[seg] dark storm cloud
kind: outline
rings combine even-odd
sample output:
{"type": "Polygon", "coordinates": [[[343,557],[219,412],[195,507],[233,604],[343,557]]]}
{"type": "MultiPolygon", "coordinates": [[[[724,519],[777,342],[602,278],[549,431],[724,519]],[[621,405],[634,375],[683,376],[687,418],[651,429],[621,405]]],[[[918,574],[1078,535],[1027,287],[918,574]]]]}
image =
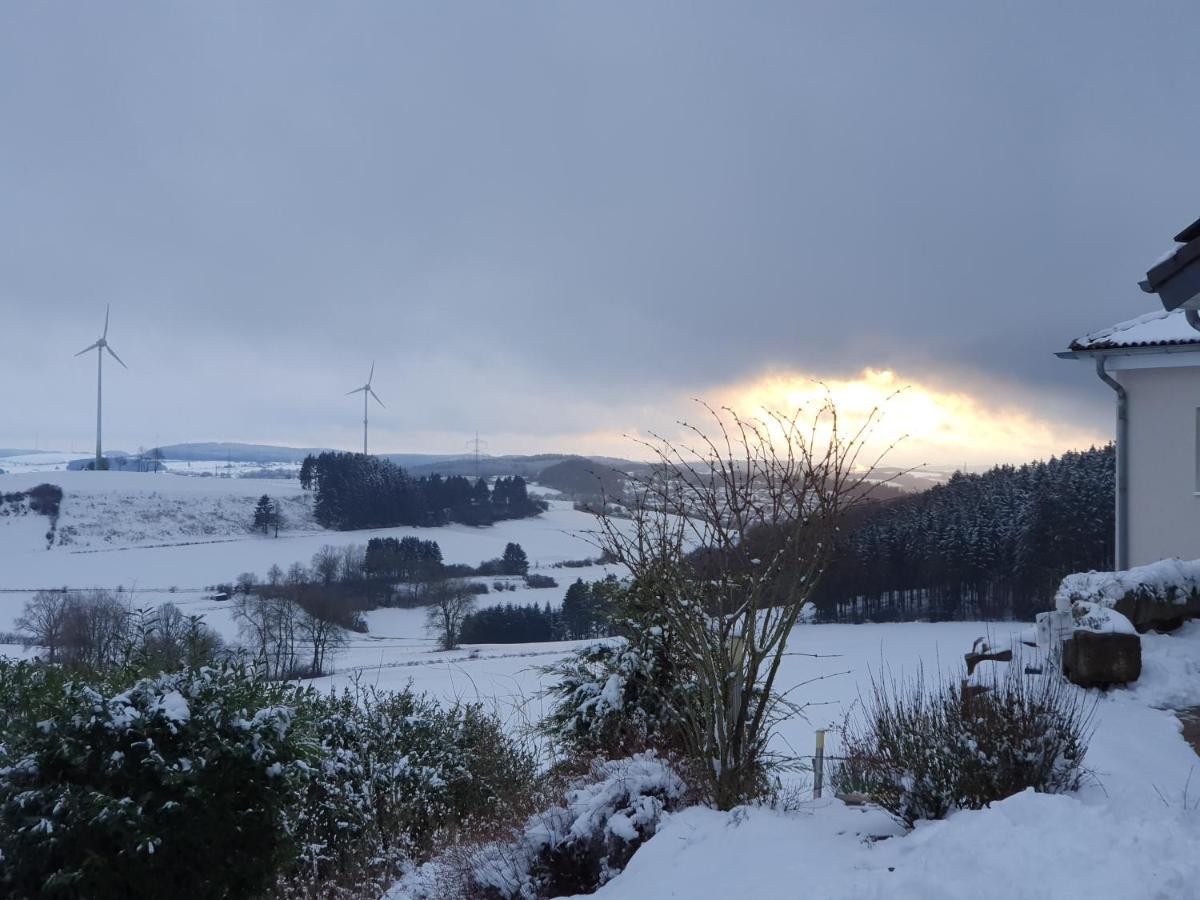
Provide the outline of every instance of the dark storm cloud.
{"type": "Polygon", "coordinates": [[[1189,5],[1111,4],[140,4],[7,4],[0,13],[0,331],[1,445],[88,440],[92,370],[69,355],[95,338],[106,301],[114,304],[113,344],[132,367],[111,377],[111,445],[226,437],[353,444],[357,409],[339,393],[360,384],[372,357],[379,360],[380,443],[399,450],[483,428],[526,450],[581,433],[644,426],[676,398],[779,369],[841,377],[878,366],[1106,428],[1108,395],[1088,374],[1049,355],[1079,333],[1155,308],[1134,283],[1174,231],[1200,212],[1189,181],[1200,123],[1189,107],[1200,11],[1189,5]]]}

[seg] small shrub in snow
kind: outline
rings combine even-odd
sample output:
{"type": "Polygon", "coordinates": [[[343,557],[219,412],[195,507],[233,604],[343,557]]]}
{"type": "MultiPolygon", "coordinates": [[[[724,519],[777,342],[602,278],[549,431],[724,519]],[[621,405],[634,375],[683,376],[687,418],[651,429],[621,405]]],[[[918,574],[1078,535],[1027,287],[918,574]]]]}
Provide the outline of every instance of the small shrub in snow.
{"type": "Polygon", "coordinates": [[[978,809],[1031,787],[1039,792],[1058,793],[1077,789],[1084,774],[1082,765],[1090,735],[1091,710],[1083,694],[1056,676],[1024,676],[1015,665],[984,686],[946,683],[931,692],[919,677],[908,686],[873,681],[873,690],[860,721],[845,730],[845,760],[835,775],[835,785],[844,792],[863,793],[909,826],[919,819],[938,819],[955,809],[978,809]]]}
{"type": "Polygon", "coordinates": [[[465,895],[490,900],[514,900],[518,898],[549,898],[592,892],[623,870],[638,847],[655,834],[664,814],[681,806],[687,791],[681,778],[665,763],[649,753],[630,758],[593,764],[589,779],[580,782],[567,792],[565,803],[532,816],[512,842],[489,844],[470,855],[465,895]]]}
{"type": "Polygon", "coordinates": [[[681,691],[686,690],[686,679],[675,677],[675,669],[662,643],[663,629],[652,627],[634,633],[635,644],[621,639],[587,645],[553,665],[540,669],[550,686],[545,693],[554,701],[550,712],[541,722],[538,729],[573,755],[615,757],[651,747],[672,749],[680,747],[679,721],[675,712],[681,691]]]}

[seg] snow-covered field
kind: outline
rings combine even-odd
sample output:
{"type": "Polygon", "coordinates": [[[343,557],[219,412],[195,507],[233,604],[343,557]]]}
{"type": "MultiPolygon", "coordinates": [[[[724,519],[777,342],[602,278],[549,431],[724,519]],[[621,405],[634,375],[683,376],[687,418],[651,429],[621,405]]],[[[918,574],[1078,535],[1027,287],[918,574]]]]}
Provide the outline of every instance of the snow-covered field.
{"type": "Polygon", "coordinates": [[[65,469],[70,462],[91,458],[91,454],[84,452],[34,452],[23,454],[0,457],[0,473],[11,474],[28,474],[49,473],[65,469]]]}
{"type": "MultiPolygon", "coordinates": [[[[554,563],[599,555],[586,534],[595,527],[592,516],[574,511],[568,502],[551,500],[551,509],[544,515],[485,528],[454,525],[431,529],[399,528],[346,532],[324,530],[313,522],[308,499],[294,479],[186,477],[169,473],[58,471],[0,475],[0,493],[23,491],[45,481],[62,486],[64,494],[54,547],[48,549],[45,535],[50,521],[41,515],[0,516],[0,631],[9,630],[34,590],[59,587],[124,589],[140,608],[171,601],[188,614],[199,614],[229,640],[238,635],[228,602],[213,602],[208,586],[232,581],[243,571],[263,575],[272,564],[308,563],[324,545],[365,544],[371,537],[411,535],[438,542],[446,562],[474,564],[501,556],[507,541],[521,543],[534,570],[557,578],[558,588],[524,588],[481,596],[479,605],[535,602],[559,605],[571,581],[602,579],[613,567],[553,568],[554,563]],[[251,527],[254,504],[264,492],[282,503],[285,522],[278,538],[257,533],[251,527]]],[[[363,665],[410,665],[429,661],[431,645],[425,633],[422,610],[386,609],[368,613],[369,635],[357,635],[336,663],[339,670],[355,671],[363,665]]]]}
{"type": "MultiPolygon", "coordinates": [[[[878,810],[854,809],[828,797],[787,813],[754,808],[727,815],[697,808],[674,815],[622,873],[596,895],[603,898],[789,898],[800,895],[824,898],[1200,898],[1200,771],[1173,714],[1153,707],[1200,705],[1200,624],[1191,624],[1172,636],[1146,635],[1144,677],[1131,689],[1097,694],[1096,730],[1087,759],[1095,778],[1076,796],[1019,795],[980,812],[961,812],[906,834],[878,810]]],[[[326,532],[313,525],[297,482],[278,479],[184,477],[160,474],[31,471],[0,476],[0,493],[21,490],[45,480],[62,485],[65,494],[59,528],[74,526],[75,541],[46,549],[44,517],[29,515],[0,520],[0,631],[9,629],[33,589],[63,586],[133,589],[136,604],[150,606],[169,599],[232,638],[237,634],[228,604],[209,600],[203,586],[309,559],[323,544],[365,543],[370,536],[411,534],[438,541],[447,562],[477,563],[500,555],[507,541],[521,542],[536,570],[558,578],[559,588],[488,594],[480,603],[558,602],[574,578],[600,579],[608,568],[552,569],[551,563],[596,555],[585,535],[594,520],[558,500],[545,515],[488,528],[389,529],[369,532],[326,532]],[[267,492],[292,510],[280,538],[263,537],[246,526],[255,499],[267,492]]],[[[984,634],[999,642],[1023,627],[1012,623],[800,625],[789,643],[786,659],[781,686],[810,682],[797,692],[810,707],[779,730],[779,746],[800,755],[812,753],[815,730],[839,724],[869,686],[871,674],[957,673],[970,642],[984,634]]],[[[480,700],[517,727],[543,713],[537,668],[572,650],[572,643],[480,646],[447,653],[434,651],[421,610],[387,609],[368,613],[369,634],[355,636],[322,686],[341,686],[356,678],[385,689],[408,684],[442,698],[480,700]]]]}

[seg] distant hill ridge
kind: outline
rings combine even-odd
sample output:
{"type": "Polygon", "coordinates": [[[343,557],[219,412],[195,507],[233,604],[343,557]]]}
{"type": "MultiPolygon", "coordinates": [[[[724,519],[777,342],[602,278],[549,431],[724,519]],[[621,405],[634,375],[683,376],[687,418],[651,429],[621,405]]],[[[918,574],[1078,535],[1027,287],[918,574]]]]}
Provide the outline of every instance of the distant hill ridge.
{"type": "MultiPolygon", "coordinates": [[[[574,454],[552,453],[501,456],[453,454],[384,453],[377,456],[396,463],[415,475],[460,475],[472,477],[477,474],[486,478],[518,476],[536,480],[544,470],[567,461],[585,461],[589,467],[637,466],[630,461],[606,457],[585,458],[574,454]]],[[[306,456],[335,451],[330,448],[298,447],[232,442],[195,442],[166,445],[157,448],[165,459],[192,461],[225,461],[259,463],[291,463],[299,465],[306,456]]]]}

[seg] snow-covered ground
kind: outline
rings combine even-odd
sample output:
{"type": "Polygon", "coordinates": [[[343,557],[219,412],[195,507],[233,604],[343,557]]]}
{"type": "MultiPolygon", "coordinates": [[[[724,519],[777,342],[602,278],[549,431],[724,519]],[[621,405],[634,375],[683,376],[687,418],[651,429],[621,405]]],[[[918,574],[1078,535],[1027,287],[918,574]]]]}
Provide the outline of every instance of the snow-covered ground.
{"type": "MultiPolygon", "coordinates": [[[[906,834],[878,810],[852,809],[829,797],[787,813],[755,808],[726,815],[699,808],[676,814],[597,897],[630,900],[634,898],[816,897],[827,898],[1200,898],[1200,771],[1174,715],[1156,708],[1200,705],[1200,624],[1190,624],[1173,636],[1145,635],[1143,677],[1132,689],[1097,694],[1096,729],[1087,760],[1096,777],[1076,796],[1019,795],[980,812],[961,812],[906,834]]],[[[76,542],[46,549],[46,519],[32,514],[0,522],[0,632],[9,629],[33,589],[56,586],[130,588],[139,606],[171,600],[232,638],[237,635],[229,604],[208,599],[204,586],[233,579],[240,572],[306,561],[324,544],[364,543],[373,535],[411,535],[438,541],[447,562],[475,563],[501,555],[506,541],[521,542],[536,570],[558,578],[559,588],[491,593],[480,603],[558,602],[574,578],[598,579],[612,568],[552,569],[551,563],[597,555],[585,538],[594,520],[559,500],[542,516],[486,528],[390,529],[368,532],[326,532],[300,511],[306,501],[294,480],[187,477],[163,474],[34,471],[0,476],[0,493],[23,490],[45,480],[62,485],[65,495],[59,528],[75,525],[76,542]],[[296,506],[280,538],[262,537],[245,527],[254,500],[264,492],[296,506]]],[[[811,754],[816,729],[838,725],[869,687],[871,673],[935,675],[960,672],[962,655],[979,635],[1000,643],[1025,626],[1008,622],[798,626],[789,644],[786,658],[780,686],[810,682],[796,692],[810,707],[779,729],[778,746],[799,755],[811,754]]],[[[410,684],[439,698],[480,700],[517,727],[543,714],[538,668],[571,651],[573,643],[481,646],[446,653],[434,651],[420,609],[383,609],[368,614],[369,634],[355,636],[321,686],[342,686],[356,678],[384,689],[410,684]]]]}
{"type": "MultiPolygon", "coordinates": [[[[1173,635],[1146,635],[1143,640],[1147,665],[1136,689],[1096,693],[1095,731],[1086,761],[1094,776],[1077,795],[1045,795],[1027,791],[979,811],[956,812],[943,821],[921,823],[908,835],[879,810],[849,807],[834,798],[812,801],[795,813],[753,809],[727,814],[696,808],[675,815],[635,856],[627,869],[594,895],[605,900],[678,897],[699,900],[741,896],[770,899],[809,896],[831,900],[1001,898],[1005,900],[1057,900],[1061,898],[1176,900],[1200,896],[1200,760],[1181,737],[1179,721],[1172,713],[1152,708],[1145,701],[1167,698],[1188,705],[1200,703],[1200,623],[1192,623],[1173,635]]],[[[906,626],[854,626],[852,634],[831,634],[845,648],[860,647],[874,637],[893,642],[891,656],[915,665],[923,644],[899,637],[906,626]]],[[[792,641],[807,649],[814,634],[833,630],[825,625],[798,629],[792,641]]],[[[843,687],[842,707],[864,686],[862,669],[843,687]]]]}
{"type": "MultiPolygon", "coordinates": [[[[848,806],[829,795],[814,801],[802,782],[802,800],[792,812],[747,807],[727,814],[696,807],[671,815],[657,835],[637,851],[627,869],[593,895],[608,900],[723,900],[730,897],[788,900],[800,896],[836,900],[1056,900],[1060,898],[1176,900],[1200,897],[1200,759],[1183,739],[1177,716],[1150,704],[1200,705],[1200,623],[1191,623],[1173,635],[1144,635],[1145,674],[1133,690],[1093,691],[1095,730],[1085,762],[1092,774],[1082,791],[1069,795],[1019,794],[984,810],[956,812],[943,821],[922,822],[910,834],[879,809],[848,806]]],[[[787,686],[821,675],[831,675],[800,690],[812,705],[807,719],[795,718],[780,728],[777,745],[798,755],[812,753],[815,729],[840,722],[869,688],[872,674],[958,673],[971,640],[986,632],[997,640],[1020,626],[979,623],[797,626],[787,650],[820,655],[787,657],[780,683],[787,686]]],[[[540,715],[539,678],[530,665],[546,662],[544,658],[469,658],[439,655],[439,659],[406,670],[379,668],[368,673],[383,686],[407,683],[444,696],[490,699],[517,724],[540,715]]],[[[393,900],[406,898],[402,882],[389,896],[393,900]]],[[[838,755],[837,740],[830,736],[828,754],[838,755]]]]}
{"type": "MultiPolygon", "coordinates": [[[[282,474],[289,473],[294,477],[300,467],[294,463],[211,460],[181,460],[163,459],[160,464],[163,470],[178,474],[205,477],[219,477],[234,478],[265,472],[282,474]]],[[[94,457],[94,453],[71,451],[42,451],[0,457],[0,473],[46,475],[67,469],[69,463],[90,461],[94,457]]]]}
{"type": "Polygon", "coordinates": [[[34,452],[10,456],[0,457],[0,473],[13,474],[28,474],[49,473],[65,469],[70,462],[92,458],[93,454],[85,452],[34,452]]]}

